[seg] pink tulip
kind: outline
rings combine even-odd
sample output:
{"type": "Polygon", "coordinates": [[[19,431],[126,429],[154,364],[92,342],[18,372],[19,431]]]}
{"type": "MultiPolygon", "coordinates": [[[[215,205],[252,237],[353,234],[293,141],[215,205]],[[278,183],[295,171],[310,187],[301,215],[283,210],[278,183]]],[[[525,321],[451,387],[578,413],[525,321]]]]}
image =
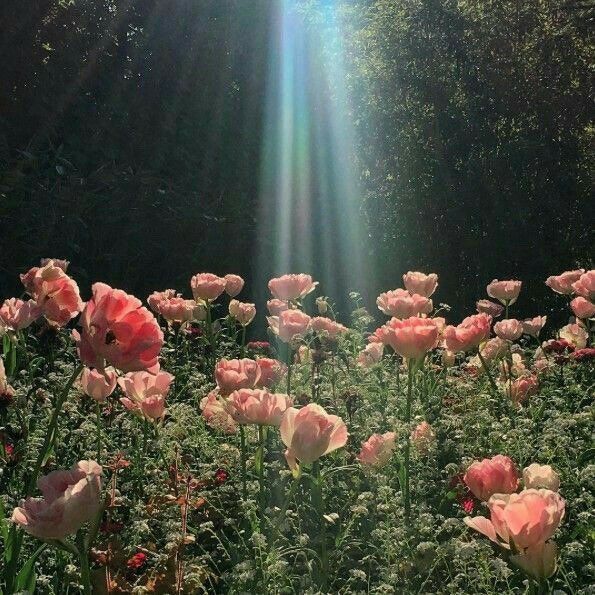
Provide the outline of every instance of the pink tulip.
{"type": "Polygon", "coordinates": [[[411,433],[410,440],[416,450],[422,455],[427,454],[432,444],[436,441],[436,437],[432,427],[428,422],[424,421],[417,425],[411,433]]]}
{"type": "Polygon", "coordinates": [[[560,484],[560,479],[558,475],[550,465],[541,465],[537,463],[533,463],[523,470],[523,481],[526,489],[532,488],[535,489],[547,489],[556,492],[558,491],[560,484]]]}
{"type": "Polygon", "coordinates": [[[529,396],[536,394],[539,388],[539,383],[538,379],[535,375],[525,374],[516,379],[510,384],[509,391],[509,395],[512,401],[517,405],[518,405],[526,401],[529,396]]]}
{"type": "Polygon", "coordinates": [[[251,323],[256,314],[256,309],[255,304],[239,302],[238,300],[232,299],[229,305],[229,313],[231,317],[238,321],[239,324],[244,327],[251,323]]]}
{"type": "Polygon", "coordinates": [[[522,323],[523,329],[523,333],[532,337],[537,338],[545,325],[547,321],[547,316],[538,316],[531,319],[525,319],[522,323]]]}
{"type": "Polygon", "coordinates": [[[145,371],[130,372],[124,377],[118,379],[118,384],[126,396],[120,399],[120,402],[130,411],[149,420],[155,421],[162,418],[165,413],[165,399],[169,391],[170,386],[174,379],[174,376],[164,371],[160,371],[156,374],[151,374],[145,371]]]}
{"type": "Polygon", "coordinates": [[[279,316],[281,312],[290,308],[288,302],[276,299],[272,299],[267,301],[267,308],[271,316],[279,316]]]}
{"type": "Polygon", "coordinates": [[[154,291],[147,299],[150,308],[157,314],[161,314],[161,304],[166,301],[177,296],[175,289],[168,289],[163,291],[154,291]]]}
{"type": "Polygon", "coordinates": [[[431,319],[425,318],[412,317],[402,320],[393,318],[383,326],[379,328],[376,332],[384,344],[392,347],[395,352],[407,359],[418,360],[422,359],[427,352],[436,347],[439,334],[439,329],[435,322],[431,319]]]}
{"type": "Polygon", "coordinates": [[[200,407],[203,417],[208,425],[227,434],[234,434],[237,430],[237,426],[235,421],[228,412],[226,398],[220,396],[218,390],[216,389],[203,398],[200,403],[200,407]]]}
{"type": "Polygon", "coordinates": [[[380,294],[376,301],[378,307],[384,314],[400,318],[404,318],[414,316],[421,314],[429,314],[433,308],[432,300],[417,294],[411,294],[407,291],[402,289],[398,289],[380,294]]]}
{"type": "Polygon", "coordinates": [[[244,279],[238,275],[234,274],[226,274],[224,277],[226,284],[225,291],[230,297],[234,298],[240,293],[244,286],[244,279]]]}
{"type": "Polygon", "coordinates": [[[468,351],[477,347],[485,340],[489,337],[491,321],[491,317],[483,312],[466,318],[457,327],[450,325],[445,328],[443,335],[447,349],[454,352],[464,351],[468,351]]]}
{"type": "Polygon", "coordinates": [[[158,364],[158,356],[163,343],[163,334],[155,318],[146,308],[142,307],[140,300],[118,289],[113,289],[104,283],[95,283],[92,287],[93,295],[87,304],[81,316],[82,333],[73,330],[73,336],[76,341],[80,358],[87,365],[101,370],[106,366],[106,361],[117,369],[126,372],[155,369],[158,364]]]}
{"type": "Polygon", "coordinates": [[[222,359],[218,361],[215,367],[215,378],[219,389],[222,395],[226,396],[237,390],[244,388],[253,388],[257,384],[260,374],[260,368],[255,360],[245,358],[243,359],[222,359]]]}
{"type": "Polygon", "coordinates": [[[500,363],[500,368],[503,379],[513,378],[517,376],[525,376],[529,374],[524,364],[522,357],[519,353],[513,353],[511,359],[502,360],[500,363]]]}
{"type": "Polygon", "coordinates": [[[322,456],[346,445],[348,434],[346,426],[340,417],[328,414],[319,404],[311,403],[300,409],[291,407],[286,410],[281,421],[280,430],[281,439],[288,448],[285,452],[285,456],[290,468],[294,471],[298,470],[297,459],[303,464],[311,464],[322,456]]]}
{"type": "Polygon", "coordinates": [[[312,277],[306,274],[287,274],[280,277],[271,279],[267,285],[273,297],[283,301],[295,301],[311,293],[317,286],[319,282],[313,282],[312,277]]]}
{"type": "Polygon", "coordinates": [[[494,333],[500,338],[509,341],[514,341],[522,335],[523,331],[523,325],[518,319],[506,319],[496,323],[494,326],[494,333]]]}
{"type": "Polygon", "coordinates": [[[503,339],[499,337],[494,337],[481,345],[480,352],[485,361],[488,362],[501,358],[508,352],[508,343],[503,339]]]}
{"type": "Polygon", "coordinates": [[[485,459],[473,463],[467,470],[463,478],[464,481],[474,495],[481,501],[488,501],[493,494],[508,494],[516,491],[518,484],[518,472],[513,462],[509,457],[501,455],[497,455],[489,459],[485,459]]]}
{"type": "Polygon", "coordinates": [[[116,372],[108,368],[101,372],[98,370],[85,367],[81,375],[80,382],[82,388],[85,394],[99,403],[105,402],[108,396],[112,394],[115,389],[117,381],[117,377],[116,372]]]}
{"type": "Polygon", "coordinates": [[[279,426],[284,413],[292,404],[292,400],[285,394],[269,393],[268,391],[260,389],[240,389],[232,393],[227,401],[228,411],[235,421],[240,424],[251,424],[279,426]]]}
{"type": "Polygon", "coordinates": [[[582,319],[586,319],[591,318],[595,316],[595,304],[585,298],[579,295],[570,302],[570,306],[573,312],[577,318],[582,319]]]}
{"type": "Polygon", "coordinates": [[[13,397],[15,393],[13,388],[8,384],[8,379],[6,375],[5,368],[4,364],[2,359],[0,357],[0,397],[8,397],[9,399],[13,397]]]}
{"type": "Polygon", "coordinates": [[[41,309],[34,300],[24,301],[17,298],[6,299],[0,309],[0,325],[5,327],[9,330],[18,331],[30,326],[41,314],[41,309]]]}
{"type": "Polygon", "coordinates": [[[479,313],[484,313],[489,315],[493,318],[500,316],[504,310],[504,307],[501,305],[486,299],[483,299],[476,302],[476,308],[479,313]]]}
{"type": "Polygon", "coordinates": [[[410,271],[402,276],[405,287],[412,295],[415,294],[428,298],[434,293],[438,285],[438,276],[434,273],[426,275],[426,274],[419,272],[412,272],[410,271]]]}
{"type": "Polygon", "coordinates": [[[28,498],[20,502],[20,506],[13,510],[12,521],[19,525],[28,533],[42,540],[62,539],[77,532],[85,523],[96,518],[102,508],[101,489],[102,468],[94,461],[80,461],[69,470],[54,471],[38,479],[38,486],[43,496],[42,498],[28,498]]]}
{"type": "Polygon", "coordinates": [[[511,561],[529,575],[539,580],[546,579],[553,575],[556,569],[557,547],[553,541],[541,542],[527,548],[521,553],[510,556],[511,561]]]}
{"type": "Polygon", "coordinates": [[[584,269],[567,271],[557,276],[549,276],[545,283],[554,291],[560,294],[569,295],[573,293],[572,284],[577,281],[585,271],[584,269]]]}
{"type": "Polygon", "coordinates": [[[196,301],[210,302],[215,300],[225,291],[227,283],[225,279],[211,273],[200,273],[193,276],[190,283],[193,295],[196,301]]]}
{"type": "Polygon", "coordinates": [[[259,369],[259,375],[256,384],[257,388],[271,388],[279,382],[285,374],[287,368],[285,364],[275,359],[263,357],[256,360],[257,365],[259,369]]]}
{"type": "Polygon", "coordinates": [[[384,347],[383,343],[373,342],[367,345],[360,353],[357,358],[357,364],[362,367],[368,368],[380,362],[382,359],[384,347]]]}
{"type": "Polygon", "coordinates": [[[278,335],[281,341],[288,343],[296,339],[296,337],[305,335],[309,329],[311,318],[300,310],[294,309],[282,311],[278,317],[266,317],[269,325],[274,334],[278,335]]]}
{"type": "Polygon", "coordinates": [[[590,301],[595,301],[595,268],[582,274],[579,279],[572,284],[572,288],[574,292],[590,301]]]}
{"type": "Polygon", "coordinates": [[[326,317],[311,317],[310,324],[311,330],[327,337],[331,340],[336,340],[339,335],[346,333],[349,330],[343,325],[326,317]]]}
{"type": "Polygon", "coordinates": [[[167,322],[181,324],[194,320],[204,320],[206,316],[206,312],[202,304],[198,304],[194,301],[177,296],[163,300],[160,304],[160,313],[167,322]]]}
{"type": "Polygon", "coordinates": [[[395,446],[396,434],[393,432],[388,432],[384,434],[372,434],[367,441],[363,442],[361,450],[357,458],[363,466],[376,467],[383,466],[388,463],[393,453],[395,446]]]}
{"type": "Polygon", "coordinates": [[[581,349],[586,347],[589,336],[586,330],[581,324],[576,323],[574,324],[569,324],[561,328],[559,332],[559,337],[572,345],[576,349],[581,349]]]}
{"type": "Polygon", "coordinates": [[[521,290],[522,282],[517,280],[511,280],[503,281],[493,280],[487,287],[487,292],[489,297],[496,299],[505,304],[511,305],[516,301],[521,290]]]}
{"type": "Polygon", "coordinates": [[[48,263],[53,262],[54,266],[61,268],[65,273],[70,263],[69,261],[63,259],[43,258],[40,262],[40,266],[43,267],[47,265],[48,263]]]}

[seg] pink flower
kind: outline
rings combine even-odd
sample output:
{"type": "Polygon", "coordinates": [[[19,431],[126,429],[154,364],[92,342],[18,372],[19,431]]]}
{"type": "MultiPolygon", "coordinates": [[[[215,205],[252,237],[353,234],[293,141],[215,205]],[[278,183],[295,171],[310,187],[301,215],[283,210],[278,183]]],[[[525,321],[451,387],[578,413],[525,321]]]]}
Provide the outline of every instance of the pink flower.
{"type": "Polygon", "coordinates": [[[66,260],[62,259],[42,258],[40,262],[40,266],[43,267],[47,265],[48,263],[53,262],[54,266],[61,268],[65,273],[70,263],[70,262],[66,260]]]}
{"type": "Polygon", "coordinates": [[[584,348],[576,350],[572,353],[571,357],[577,361],[584,362],[591,361],[595,359],[595,348],[584,348]]]}
{"type": "Polygon", "coordinates": [[[227,401],[228,411],[237,423],[242,424],[251,424],[279,426],[284,413],[292,404],[292,400],[286,394],[270,393],[268,391],[260,389],[241,389],[232,393],[227,401]]]}
{"type": "Polygon", "coordinates": [[[181,297],[172,297],[161,302],[160,307],[160,312],[164,319],[171,323],[176,323],[180,324],[194,320],[204,320],[206,316],[205,308],[202,304],[198,304],[193,300],[185,299],[181,297]]]}
{"type": "Polygon", "coordinates": [[[466,318],[456,327],[451,325],[447,326],[443,332],[443,336],[447,349],[454,352],[464,351],[468,351],[479,346],[483,341],[489,337],[491,321],[491,317],[483,312],[466,318]]]}
{"type": "Polygon", "coordinates": [[[476,302],[476,308],[479,313],[484,313],[490,315],[493,319],[501,315],[504,309],[505,308],[501,305],[486,299],[483,299],[476,302]]]}
{"type": "Polygon", "coordinates": [[[377,467],[383,466],[389,462],[395,447],[396,434],[393,432],[388,432],[384,434],[372,434],[367,441],[363,442],[361,450],[357,458],[363,466],[377,467]]]}
{"type": "Polygon", "coordinates": [[[194,299],[197,301],[201,300],[205,302],[215,301],[225,290],[227,283],[225,279],[211,273],[200,273],[193,276],[190,283],[194,299]]]}
{"type": "Polygon", "coordinates": [[[567,341],[577,349],[581,349],[587,346],[588,334],[584,327],[579,324],[568,324],[560,329],[559,334],[560,338],[567,341]]]}
{"type": "Polygon", "coordinates": [[[175,289],[167,289],[161,292],[155,291],[146,299],[150,307],[156,314],[161,314],[161,304],[166,301],[177,296],[175,289]]]}
{"type": "Polygon", "coordinates": [[[560,484],[560,480],[559,476],[550,465],[541,465],[537,463],[533,463],[523,470],[523,480],[525,488],[542,489],[547,489],[556,492],[558,491],[560,484]]]}
{"type": "Polygon", "coordinates": [[[281,312],[286,311],[289,307],[288,302],[276,299],[272,299],[267,301],[267,308],[271,316],[279,316],[281,312]]]}
{"type": "Polygon", "coordinates": [[[534,375],[527,374],[521,376],[512,382],[509,388],[509,395],[512,401],[517,405],[518,405],[526,401],[529,396],[537,393],[539,386],[538,378],[534,375]]]}
{"type": "Polygon", "coordinates": [[[226,396],[237,390],[244,388],[252,388],[257,384],[260,374],[260,368],[255,360],[246,358],[242,359],[222,359],[218,361],[215,367],[215,379],[222,395],[226,396]]]}
{"type": "Polygon", "coordinates": [[[473,463],[467,470],[463,478],[464,482],[478,499],[485,502],[494,494],[507,494],[515,492],[518,486],[518,472],[513,462],[509,457],[501,455],[497,455],[489,459],[485,459],[473,463]]]}
{"type": "Polygon", "coordinates": [[[431,319],[425,318],[412,317],[402,320],[393,318],[383,326],[379,328],[376,332],[383,343],[392,347],[395,352],[407,359],[419,360],[423,358],[425,354],[436,346],[439,334],[439,330],[435,322],[431,319]]]}
{"type": "Polygon", "coordinates": [[[537,338],[545,325],[547,321],[547,316],[538,316],[531,319],[525,319],[522,323],[523,329],[523,333],[530,336],[537,338]]]}
{"type": "Polygon", "coordinates": [[[92,398],[99,403],[105,402],[108,396],[112,394],[115,389],[117,381],[117,377],[116,372],[110,369],[105,369],[102,373],[98,370],[85,367],[82,372],[80,380],[81,387],[86,395],[92,398]]]}
{"type": "Polygon", "coordinates": [[[584,268],[579,270],[567,271],[557,276],[551,276],[546,280],[545,284],[551,288],[555,292],[560,294],[569,295],[573,293],[572,283],[577,282],[584,272],[584,268]]]}
{"type": "Polygon", "coordinates": [[[101,492],[101,483],[102,468],[94,461],[80,461],[68,471],[61,470],[52,472],[38,480],[38,486],[43,496],[42,498],[28,498],[20,502],[20,506],[13,510],[12,521],[18,524],[28,533],[42,540],[61,539],[78,531],[84,524],[97,516],[102,507],[101,492]]]}
{"type": "Polygon", "coordinates": [[[14,389],[9,385],[5,370],[5,367],[2,359],[0,357],[0,403],[3,403],[3,396],[5,402],[10,402],[14,394],[14,389]]]}
{"type": "Polygon", "coordinates": [[[230,297],[234,298],[240,293],[244,286],[244,279],[238,275],[232,274],[228,274],[224,277],[226,284],[225,291],[230,297]]]}
{"type": "Polygon", "coordinates": [[[200,407],[203,417],[208,425],[227,434],[234,434],[237,430],[237,426],[235,421],[227,411],[227,403],[226,398],[220,396],[216,388],[200,401],[200,407]]]}
{"type": "Polygon", "coordinates": [[[407,291],[402,289],[396,289],[379,295],[376,301],[378,307],[384,314],[400,318],[415,316],[419,314],[429,314],[433,308],[432,300],[417,294],[411,294],[407,291]]]}
{"type": "Polygon", "coordinates": [[[246,326],[252,322],[256,314],[255,304],[239,302],[238,300],[232,299],[229,305],[229,313],[231,317],[238,321],[241,326],[246,326]]]}
{"type": "Polygon", "coordinates": [[[151,374],[145,371],[138,371],[127,374],[125,377],[118,379],[118,383],[126,396],[120,399],[120,402],[129,410],[152,421],[160,419],[165,415],[165,399],[167,395],[174,376],[164,371],[160,371],[156,374],[151,374]]]}
{"type": "Polygon", "coordinates": [[[510,341],[514,341],[520,337],[523,332],[523,325],[518,319],[506,319],[496,323],[494,326],[494,331],[499,338],[510,341]]]}
{"type": "Polygon", "coordinates": [[[517,280],[511,280],[503,281],[493,280],[487,287],[487,292],[489,297],[496,299],[505,304],[513,304],[517,299],[521,290],[522,282],[517,280]]]}
{"type": "Polygon", "coordinates": [[[41,315],[41,309],[34,300],[24,301],[17,298],[6,299],[0,309],[0,325],[5,326],[8,330],[17,331],[24,329],[34,322],[41,315]]]}
{"type": "Polygon", "coordinates": [[[271,279],[267,285],[273,297],[283,301],[295,301],[311,293],[317,286],[319,282],[313,282],[312,277],[306,274],[287,274],[280,277],[271,279]]]}
{"type": "Polygon", "coordinates": [[[595,301],[595,268],[582,274],[579,279],[572,284],[572,288],[574,292],[591,301],[595,301]]]}
{"type": "Polygon", "coordinates": [[[434,293],[438,285],[438,278],[437,274],[433,273],[427,275],[420,272],[412,272],[410,271],[403,275],[403,280],[405,287],[412,295],[415,294],[428,298],[434,293]]]}
{"type": "Polygon", "coordinates": [[[499,337],[494,337],[481,345],[480,351],[483,358],[488,362],[493,360],[498,359],[506,354],[508,350],[508,346],[507,342],[503,339],[499,337]]]}
{"type": "Polygon", "coordinates": [[[573,312],[577,318],[582,319],[586,319],[591,318],[595,316],[595,304],[594,304],[582,296],[578,296],[570,302],[570,306],[573,312]]]}
{"type": "Polygon", "coordinates": [[[415,427],[411,434],[410,438],[413,445],[419,453],[423,455],[427,454],[432,444],[435,442],[436,438],[435,434],[431,426],[427,421],[423,421],[415,427]]]}
{"type": "Polygon", "coordinates": [[[383,356],[384,344],[377,342],[372,342],[367,345],[360,353],[357,358],[357,364],[362,367],[368,368],[381,361],[383,356]]]}
{"type": "Polygon", "coordinates": [[[86,305],[81,317],[82,332],[73,331],[73,336],[77,344],[80,358],[86,365],[100,369],[104,369],[106,361],[116,368],[124,372],[154,369],[158,364],[158,356],[163,343],[163,334],[155,318],[146,308],[142,307],[140,300],[118,289],[113,289],[104,283],[96,283],[92,286],[93,296],[86,305]]]}
{"type": "Polygon", "coordinates": [[[336,340],[338,336],[348,331],[348,329],[343,325],[326,317],[311,317],[310,324],[311,330],[322,335],[326,336],[331,340],[336,340]]]}
{"type": "Polygon", "coordinates": [[[328,414],[319,404],[312,403],[300,409],[289,407],[284,413],[280,427],[280,433],[283,443],[288,447],[284,454],[289,466],[294,472],[298,470],[297,459],[303,464],[311,464],[322,456],[344,446],[347,441],[348,434],[346,425],[340,417],[328,414]]]}
{"type": "Polygon", "coordinates": [[[259,369],[259,376],[255,386],[261,388],[271,388],[279,382],[286,373],[286,365],[275,359],[263,357],[256,360],[257,365],[259,369]]]}
{"type": "Polygon", "coordinates": [[[294,309],[282,311],[278,317],[267,317],[270,327],[274,334],[278,335],[281,341],[288,343],[292,341],[298,336],[304,336],[309,329],[311,318],[300,310],[294,309]]]}

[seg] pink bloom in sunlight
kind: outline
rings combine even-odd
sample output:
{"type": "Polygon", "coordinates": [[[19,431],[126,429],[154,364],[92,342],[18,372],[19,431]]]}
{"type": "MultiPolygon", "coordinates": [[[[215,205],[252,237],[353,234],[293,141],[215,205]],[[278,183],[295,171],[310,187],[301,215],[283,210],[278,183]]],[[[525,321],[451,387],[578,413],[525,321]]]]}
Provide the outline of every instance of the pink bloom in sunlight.
{"type": "Polygon", "coordinates": [[[583,273],[577,281],[572,284],[573,291],[579,295],[591,301],[595,301],[595,269],[583,273]]]}
{"type": "Polygon", "coordinates": [[[244,286],[244,279],[238,275],[234,274],[226,274],[224,277],[226,285],[225,286],[225,291],[227,295],[233,298],[237,296],[240,293],[244,286]]]}
{"type": "Polygon", "coordinates": [[[233,318],[242,326],[246,326],[251,323],[256,315],[256,309],[255,304],[240,302],[238,300],[232,299],[229,304],[229,315],[233,318]]]}
{"type": "Polygon", "coordinates": [[[547,489],[556,492],[559,490],[560,482],[560,478],[559,476],[550,465],[541,465],[537,463],[533,463],[523,470],[523,481],[525,488],[542,489],[547,489]]]}
{"type": "Polygon", "coordinates": [[[237,430],[237,426],[235,421],[227,411],[227,403],[226,398],[221,397],[217,389],[212,391],[200,401],[200,408],[204,419],[209,426],[227,434],[234,434],[237,430]]]}
{"type": "Polygon", "coordinates": [[[179,296],[163,300],[160,304],[160,313],[167,322],[180,324],[195,320],[204,320],[206,316],[206,311],[202,304],[198,304],[193,300],[185,299],[179,296]]]}
{"type": "Polygon", "coordinates": [[[405,318],[422,314],[429,314],[433,308],[432,300],[417,294],[411,294],[407,291],[403,289],[396,289],[379,295],[376,301],[378,307],[384,314],[398,318],[405,318]]]}
{"type": "Polygon", "coordinates": [[[482,357],[488,362],[501,358],[508,352],[508,346],[507,342],[499,337],[494,337],[481,345],[480,350],[482,357]]]}
{"type": "Polygon", "coordinates": [[[518,319],[506,319],[496,323],[494,326],[494,332],[499,338],[510,341],[514,341],[522,335],[523,331],[523,325],[518,319]]]}
{"type": "Polygon", "coordinates": [[[165,399],[169,391],[170,386],[174,379],[174,376],[164,371],[159,371],[156,375],[143,371],[128,373],[125,377],[118,379],[118,383],[126,396],[119,400],[129,410],[152,421],[160,419],[165,415],[165,399]]]}
{"type": "Polygon", "coordinates": [[[211,273],[200,273],[193,276],[190,283],[193,295],[196,301],[210,302],[215,300],[225,291],[227,283],[225,279],[211,273]]]}
{"type": "Polygon", "coordinates": [[[311,293],[319,283],[313,281],[311,276],[306,274],[287,274],[280,277],[271,279],[268,284],[269,289],[274,298],[284,301],[295,301],[311,293]]]}
{"type": "Polygon", "coordinates": [[[155,290],[147,299],[147,302],[152,311],[157,314],[161,314],[161,304],[170,299],[176,297],[176,291],[173,289],[168,289],[160,292],[155,290]]]}
{"type": "Polygon", "coordinates": [[[526,401],[529,396],[536,394],[539,388],[539,383],[538,379],[535,375],[525,374],[514,380],[508,388],[510,398],[514,404],[518,405],[526,401]]]}
{"type": "Polygon", "coordinates": [[[69,470],[57,470],[38,479],[38,486],[42,494],[42,498],[29,498],[21,501],[19,507],[15,508],[11,519],[28,533],[42,540],[62,539],[76,532],[87,522],[95,519],[102,507],[101,488],[102,467],[95,462],[96,461],[80,461],[69,470]]]}
{"type": "Polygon", "coordinates": [[[415,427],[410,436],[411,442],[418,452],[422,455],[427,454],[431,446],[436,440],[435,434],[431,426],[427,421],[423,421],[415,427]]]}
{"type": "Polygon", "coordinates": [[[384,348],[384,344],[379,342],[371,342],[360,352],[357,358],[357,364],[362,367],[368,368],[380,362],[382,359],[384,348]]]}
{"type": "Polygon", "coordinates": [[[427,318],[410,317],[406,319],[401,320],[394,318],[378,329],[376,332],[384,344],[392,347],[395,352],[407,359],[419,360],[423,358],[425,354],[436,346],[439,334],[439,329],[435,322],[427,318]]]}
{"type": "Polygon", "coordinates": [[[556,547],[552,542],[548,542],[553,536],[565,514],[565,501],[556,492],[546,489],[526,489],[517,494],[495,494],[489,499],[488,504],[491,518],[479,517],[465,517],[465,523],[471,528],[481,533],[500,546],[508,550],[514,548],[517,553],[510,558],[514,563],[533,576],[539,579],[546,578],[552,575],[556,566],[556,547]]]}
{"type": "Polygon", "coordinates": [[[372,434],[367,441],[362,442],[362,446],[357,458],[363,466],[378,467],[386,465],[389,461],[393,453],[395,446],[396,434],[393,432],[388,432],[384,434],[372,434]]]}
{"type": "Polygon", "coordinates": [[[516,302],[521,290],[522,282],[518,280],[508,280],[504,281],[494,280],[487,286],[487,293],[489,297],[496,299],[505,304],[509,304],[510,305],[516,302]]]}
{"type": "Polygon", "coordinates": [[[222,395],[226,396],[237,390],[244,388],[254,388],[258,381],[260,376],[260,369],[256,361],[252,359],[245,358],[243,359],[222,359],[218,361],[215,367],[215,378],[219,389],[222,395]]]}
{"type": "Polygon", "coordinates": [[[282,311],[278,317],[266,317],[271,329],[274,334],[278,335],[280,340],[287,343],[291,342],[298,336],[302,336],[306,334],[310,327],[311,318],[306,314],[301,311],[296,309],[282,311]]]}
{"type": "Polygon", "coordinates": [[[463,478],[464,482],[478,499],[485,502],[494,494],[509,494],[515,492],[518,486],[519,476],[518,472],[513,462],[509,457],[501,455],[497,455],[489,459],[485,459],[473,463],[467,470],[463,478]]]}
{"type": "Polygon", "coordinates": [[[115,389],[117,381],[117,376],[114,370],[108,368],[101,372],[98,370],[85,367],[82,372],[80,380],[81,387],[86,395],[92,398],[99,403],[105,402],[108,396],[112,394],[115,389]]]}
{"type": "Polygon", "coordinates": [[[279,426],[284,413],[292,404],[292,399],[285,394],[271,393],[261,389],[241,389],[232,393],[227,400],[228,412],[238,424],[251,424],[279,426]]]}
{"type": "Polygon", "coordinates": [[[5,327],[10,330],[17,331],[24,329],[33,323],[41,314],[41,309],[34,300],[24,301],[17,298],[11,298],[4,301],[0,309],[0,325],[5,327]]]}
{"type": "Polygon", "coordinates": [[[595,304],[591,302],[582,296],[578,296],[570,302],[570,306],[573,312],[577,318],[582,319],[586,319],[591,318],[595,316],[595,304]]]}
{"type": "Polygon", "coordinates": [[[476,308],[479,313],[484,313],[489,315],[493,318],[500,316],[504,310],[503,306],[499,304],[486,299],[483,299],[476,302],[476,308]]]}
{"type": "Polygon", "coordinates": [[[571,344],[574,348],[579,349],[586,347],[589,335],[583,326],[577,323],[573,324],[569,324],[561,328],[559,332],[560,338],[571,344]]]}
{"type": "Polygon", "coordinates": [[[279,316],[281,312],[282,312],[290,308],[288,302],[276,299],[272,299],[267,301],[267,308],[271,316],[279,316]]]}
{"type": "Polygon", "coordinates": [[[572,284],[577,281],[585,271],[582,269],[576,270],[568,271],[556,276],[550,276],[544,283],[551,288],[555,292],[560,294],[569,295],[573,293],[572,284]]]}
{"type": "Polygon", "coordinates": [[[410,271],[403,275],[403,280],[405,287],[412,295],[415,294],[428,298],[434,293],[438,285],[438,277],[436,273],[427,274],[410,271]]]}
{"type": "Polygon", "coordinates": [[[347,332],[348,331],[347,327],[328,318],[319,316],[311,318],[310,323],[311,330],[327,337],[332,340],[336,340],[338,336],[347,332]]]}
{"type": "Polygon", "coordinates": [[[340,417],[328,414],[319,404],[311,403],[300,409],[291,407],[286,410],[281,421],[280,430],[281,439],[286,446],[285,456],[289,466],[295,472],[298,468],[297,461],[304,465],[312,463],[322,456],[342,447],[346,444],[348,436],[347,427],[340,417]]]}
{"type": "Polygon", "coordinates": [[[526,319],[522,321],[523,331],[524,334],[537,338],[545,325],[547,321],[547,316],[537,316],[531,319],[526,319]]]}
{"type": "Polygon", "coordinates": [[[95,283],[92,287],[93,295],[87,304],[81,316],[82,333],[73,330],[73,336],[76,341],[80,359],[88,366],[103,369],[107,362],[117,369],[126,372],[155,369],[158,364],[158,356],[163,344],[163,334],[154,316],[141,304],[140,300],[118,289],[113,289],[104,283],[95,283]]]}
{"type": "Polygon", "coordinates": [[[477,347],[490,336],[491,317],[483,312],[466,318],[457,327],[450,325],[445,328],[443,335],[447,349],[454,352],[464,351],[468,351],[477,347]]]}
{"type": "Polygon", "coordinates": [[[271,388],[281,381],[287,370],[287,366],[283,363],[275,359],[263,357],[256,360],[257,365],[259,369],[259,374],[256,386],[260,388],[271,388]]]}

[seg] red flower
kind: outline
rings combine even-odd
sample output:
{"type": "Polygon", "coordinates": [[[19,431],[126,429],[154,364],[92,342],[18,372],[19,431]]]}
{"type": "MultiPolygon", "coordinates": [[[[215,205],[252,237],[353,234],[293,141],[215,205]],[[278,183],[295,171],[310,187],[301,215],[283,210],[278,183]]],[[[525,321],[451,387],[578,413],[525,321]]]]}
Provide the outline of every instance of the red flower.
{"type": "Polygon", "coordinates": [[[543,348],[546,353],[562,353],[566,351],[570,352],[574,351],[574,346],[567,341],[563,339],[553,340],[547,343],[543,348]]]}
{"type": "Polygon", "coordinates": [[[574,360],[582,362],[585,361],[589,361],[595,359],[595,348],[583,348],[575,351],[571,356],[574,360]]]}
{"type": "Polygon", "coordinates": [[[220,468],[216,470],[215,475],[215,482],[217,485],[221,485],[226,482],[229,478],[229,475],[227,471],[221,468],[220,468]]]}
{"type": "Polygon", "coordinates": [[[126,564],[130,570],[137,570],[144,566],[147,558],[146,554],[139,552],[127,560],[126,564]]]}
{"type": "Polygon", "coordinates": [[[266,341],[252,341],[247,343],[246,347],[249,349],[256,350],[266,350],[270,348],[270,343],[266,341]]]}

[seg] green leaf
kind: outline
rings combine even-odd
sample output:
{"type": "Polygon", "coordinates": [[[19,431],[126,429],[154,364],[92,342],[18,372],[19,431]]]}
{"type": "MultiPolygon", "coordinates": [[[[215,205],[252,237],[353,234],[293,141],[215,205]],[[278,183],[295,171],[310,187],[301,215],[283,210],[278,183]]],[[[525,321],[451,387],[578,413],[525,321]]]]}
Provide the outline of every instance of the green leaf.
{"type": "Polygon", "coordinates": [[[48,544],[42,544],[29,559],[21,569],[17,576],[15,586],[16,590],[28,593],[34,593],[36,582],[35,563],[40,554],[44,551],[48,544]]]}

